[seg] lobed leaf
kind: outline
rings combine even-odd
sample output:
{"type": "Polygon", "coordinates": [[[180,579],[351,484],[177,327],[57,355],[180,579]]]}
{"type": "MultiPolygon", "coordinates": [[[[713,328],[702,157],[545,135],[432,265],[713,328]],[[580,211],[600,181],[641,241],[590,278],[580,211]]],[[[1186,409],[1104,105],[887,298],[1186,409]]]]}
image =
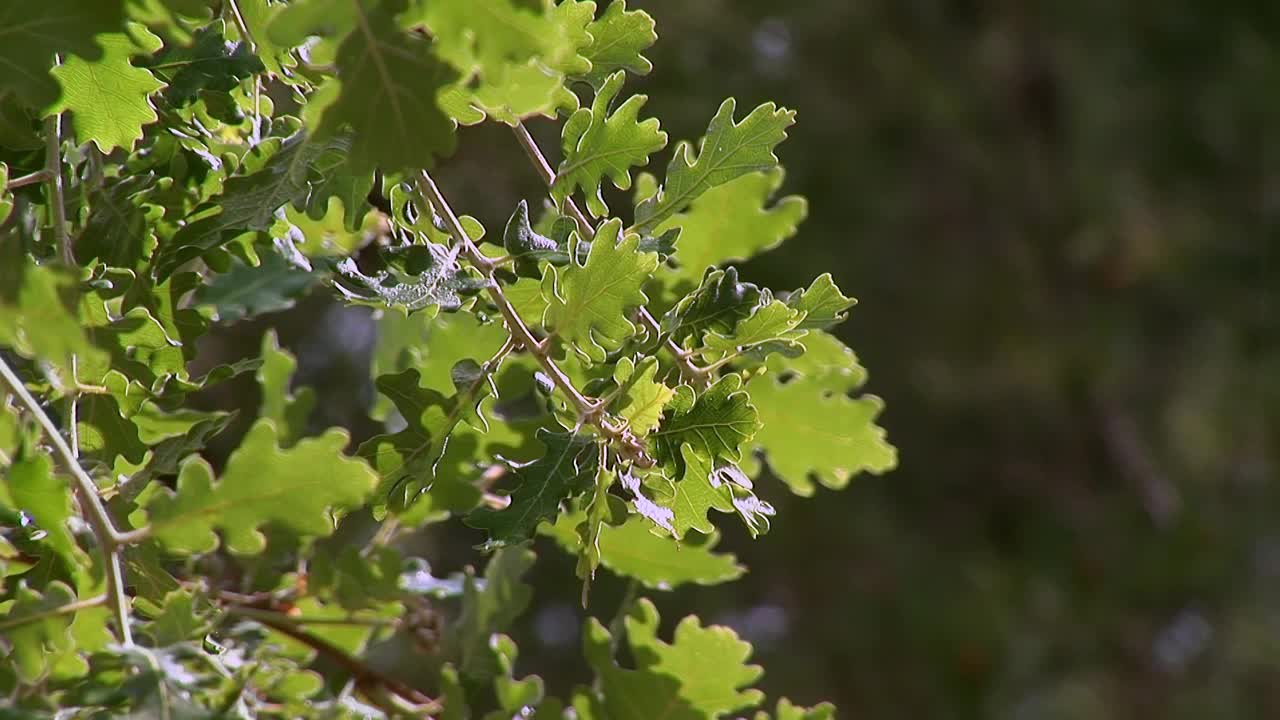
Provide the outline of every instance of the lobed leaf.
{"type": "Polygon", "coordinates": [[[596,476],[600,465],[599,449],[594,439],[588,436],[539,430],[538,438],[546,448],[545,454],[534,462],[510,465],[519,484],[511,494],[509,505],[499,510],[481,508],[468,515],[465,520],[469,526],[488,531],[488,547],[499,547],[524,541],[532,537],[540,522],[555,520],[562,502],[586,491],[596,476]]]}
{"type": "Polygon", "coordinates": [[[724,101],[711,121],[705,135],[699,142],[695,157],[693,146],[687,141],[677,145],[663,184],[654,195],[643,200],[636,207],[635,231],[652,231],[673,215],[682,211],[707,190],[723,184],[749,173],[770,170],[777,166],[778,160],[772,151],[786,136],[786,130],[794,121],[795,112],[781,108],[771,102],[760,105],[739,122],[733,120],[736,101],[730,97],[724,101]]]}
{"type": "Polygon", "coordinates": [[[587,26],[592,41],[580,52],[590,63],[590,70],[575,76],[598,89],[616,71],[627,70],[638,75],[647,75],[652,69],[652,63],[641,54],[656,41],[655,24],[652,17],[642,10],[627,11],[625,0],[611,0],[602,14],[587,26]]]}
{"type": "Polygon", "coordinates": [[[588,210],[598,217],[607,216],[609,211],[603,197],[603,182],[606,177],[619,189],[625,190],[631,187],[630,167],[646,165],[650,155],[666,146],[667,134],[659,129],[659,121],[653,118],[638,122],[638,114],[648,97],[634,94],[615,109],[610,109],[624,82],[624,73],[619,71],[608,78],[598,90],[590,108],[579,108],[565,123],[562,133],[562,148],[564,156],[551,189],[552,194],[560,203],[580,186],[586,197],[588,210]]]}
{"type": "Polygon", "coordinates": [[[733,461],[740,459],[742,446],[753,438],[760,427],[759,416],[738,375],[725,375],[699,394],[687,385],[678,386],[660,426],[652,436],[659,461],[679,468],[682,464],[680,447],[687,443],[693,451],[711,459],[720,458],[733,461]]]}
{"type": "Polygon", "coordinates": [[[28,107],[43,108],[56,101],[59,95],[59,86],[49,72],[54,65],[56,54],[91,61],[101,60],[104,51],[100,41],[101,35],[123,31],[125,22],[123,0],[46,0],[40,3],[7,2],[0,5],[0,66],[3,70],[0,88],[15,93],[28,107]]]}
{"type": "Polygon", "coordinates": [[[542,283],[542,293],[548,304],[543,319],[545,324],[583,356],[599,361],[608,350],[615,349],[635,332],[633,323],[628,318],[632,309],[648,302],[642,288],[658,264],[657,254],[639,251],[640,236],[633,234],[621,235],[621,222],[615,219],[604,223],[596,233],[584,264],[571,263],[565,268],[548,267],[542,283]]]}
{"type": "Polygon", "coordinates": [[[786,300],[787,305],[805,314],[798,327],[802,329],[816,328],[824,330],[847,319],[847,310],[856,304],[856,299],[844,295],[835,284],[830,273],[823,273],[812,282],[809,288],[795,291],[786,300]]]}
{"type": "Polygon", "coordinates": [[[749,385],[752,401],[758,410],[762,426],[753,441],[753,446],[763,451],[770,467],[796,494],[807,496],[814,493],[813,476],[825,487],[836,489],[844,488],[853,476],[864,471],[880,474],[897,465],[896,449],[887,442],[885,431],[874,422],[884,405],[879,398],[871,395],[854,398],[848,395],[865,377],[852,353],[833,337],[815,329],[806,339],[810,351],[790,365],[771,360],[770,372],[753,377],[749,385]],[[778,375],[785,370],[790,376],[784,382],[778,375]]]}
{"type": "Polygon", "coordinates": [[[176,492],[166,491],[153,496],[146,509],[153,536],[170,551],[180,553],[210,552],[219,545],[214,529],[222,530],[227,548],[236,554],[257,554],[265,548],[265,538],[259,530],[267,522],[300,536],[326,536],[334,530],[334,512],[361,506],[376,484],[378,478],[365,462],[341,454],[348,440],[345,432],[333,428],[319,437],[302,440],[290,450],[281,451],[277,443],[277,430],[271,421],[261,420],[252,427],[239,448],[230,457],[220,480],[215,483],[210,465],[194,455],[181,466],[176,492]]]}
{"type": "Polygon", "coordinates": [[[358,28],[342,38],[333,61],[337,74],[320,85],[302,111],[304,122],[320,140],[340,138],[351,132],[350,163],[360,172],[371,172],[375,167],[387,172],[433,166],[436,158],[451,153],[455,145],[454,123],[439,107],[438,98],[458,76],[453,69],[440,61],[432,50],[432,43],[420,34],[405,32],[395,18],[407,7],[406,0],[383,0],[377,3],[357,2],[344,3],[340,15],[353,15],[353,24],[337,26],[358,28]]]}
{"type": "Polygon", "coordinates": [[[93,142],[101,152],[108,153],[117,148],[131,149],[143,135],[143,127],[159,119],[149,97],[165,86],[149,70],[130,65],[130,56],[137,54],[149,54],[160,48],[162,40],[135,26],[130,34],[119,32],[100,35],[96,40],[102,48],[101,56],[92,60],[73,55],[51,70],[61,89],[60,98],[46,109],[46,114],[72,111],[71,124],[80,142],[93,142]]]}
{"type": "MultiPolygon", "coordinates": [[[[774,248],[795,234],[798,226],[807,216],[807,203],[803,197],[793,195],[784,197],[770,204],[785,175],[779,167],[764,171],[752,172],[707,190],[693,200],[686,210],[671,215],[664,221],[654,226],[654,233],[678,231],[678,265],[672,275],[672,282],[692,282],[703,276],[708,267],[744,261],[774,248]]],[[[644,175],[644,185],[655,181],[644,175]]]]}

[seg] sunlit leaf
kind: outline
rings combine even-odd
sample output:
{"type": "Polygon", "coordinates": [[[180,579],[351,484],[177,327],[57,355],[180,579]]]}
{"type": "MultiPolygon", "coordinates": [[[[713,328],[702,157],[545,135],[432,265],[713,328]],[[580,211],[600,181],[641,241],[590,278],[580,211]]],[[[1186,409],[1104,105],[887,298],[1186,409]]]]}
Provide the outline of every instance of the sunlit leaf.
{"type": "Polygon", "coordinates": [[[176,491],[159,494],[150,501],[147,510],[153,535],[172,552],[208,552],[219,545],[214,529],[222,530],[228,549],[239,554],[256,554],[265,548],[265,539],[258,528],[269,522],[303,536],[326,536],[334,530],[333,511],[358,507],[375,487],[377,476],[364,462],[342,455],[347,439],[345,432],[332,429],[319,437],[302,440],[292,450],[282,451],[277,447],[277,432],[271,421],[261,420],[252,427],[239,449],[232,454],[220,479],[215,484],[210,466],[195,456],[183,464],[176,491]]]}
{"type": "Polygon", "coordinates": [[[695,152],[694,146],[686,141],[677,145],[663,184],[654,195],[640,202],[636,209],[636,231],[650,230],[659,226],[669,217],[684,210],[705,191],[750,173],[769,170],[777,166],[778,161],[772,150],[786,137],[786,130],[794,121],[795,112],[778,107],[772,102],[760,105],[739,122],[733,120],[736,102],[731,98],[724,101],[710,123],[695,152]]]}
{"type": "Polygon", "coordinates": [[[631,187],[630,168],[647,165],[649,155],[665,147],[668,135],[660,130],[657,119],[638,120],[638,114],[648,97],[634,94],[614,109],[613,103],[624,83],[624,73],[618,72],[611,76],[598,91],[590,107],[577,110],[564,125],[562,145],[564,158],[558,169],[552,192],[560,201],[580,187],[586,195],[588,209],[596,216],[605,216],[609,213],[602,194],[602,184],[606,177],[618,188],[625,190],[631,187]]]}

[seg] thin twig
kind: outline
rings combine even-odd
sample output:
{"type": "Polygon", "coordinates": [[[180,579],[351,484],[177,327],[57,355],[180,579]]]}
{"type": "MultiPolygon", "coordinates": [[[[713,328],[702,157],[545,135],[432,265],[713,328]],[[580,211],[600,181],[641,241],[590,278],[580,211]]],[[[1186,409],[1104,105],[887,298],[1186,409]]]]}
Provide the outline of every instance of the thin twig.
{"type": "Polygon", "coordinates": [[[46,169],[42,169],[37,171],[8,180],[5,185],[5,190],[12,190],[29,185],[41,183],[49,179],[53,175],[46,169]]]}
{"type": "Polygon", "coordinates": [[[247,43],[251,52],[257,54],[257,48],[256,44],[238,5],[237,0],[228,0],[228,5],[231,11],[233,21],[241,35],[243,40],[247,43]]]}
{"type": "Polygon", "coordinates": [[[243,615],[263,625],[292,638],[334,661],[350,673],[365,696],[393,716],[400,714],[400,709],[393,704],[386,703],[379,690],[385,690],[420,708],[423,713],[437,713],[442,709],[439,702],[431,698],[421,691],[397,679],[379,671],[335,645],[292,624],[284,615],[277,613],[266,613],[250,617],[243,612],[246,608],[228,607],[229,612],[243,615]]]}
{"type": "Polygon", "coordinates": [[[64,197],[63,181],[61,169],[61,112],[49,117],[46,123],[46,156],[45,179],[49,184],[50,200],[54,233],[62,262],[68,267],[75,267],[75,260],[67,225],[64,197]]]}
{"type": "Polygon", "coordinates": [[[613,423],[605,412],[605,404],[582,394],[573,384],[567,375],[550,356],[548,343],[539,341],[521,318],[503,291],[494,274],[494,262],[482,254],[468,236],[459,219],[429,174],[424,170],[419,173],[418,186],[421,193],[437,214],[443,217],[448,231],[454,238],[463,255],[484,277],[490,297],[503,316],[511,336],[520,347],[532,355],[557,388],[569,399],[577,412],[579,421],[597,427],[605,438],[618,444],[624,456],[639,466],[650,467],[655,464],[642,445],[625,426],[613,423]]]}
{"type": "Polygon", "coordinates": [[[54,617],[75,613],[81,610],[99,606],[105,604],[108,597],[104,594],[69,603],[36,613],[15,618],[0,620],[0,633],[13,628],[54,617]]]}
{"type": "Polygon", "coordinates": [[[119,550],[129,537],[117,532],[98,494],[96,485],[80,465],[75,455],[60,434],[57,427],[43,410],[10,366],[0,356],[0,375],[35,418],[71,473],[82,508],[87,508],[86,518],[100,546],[107,574],[107,595],[119,628],[121,643],[127,647],[133,644],[130,626],[128,600],[126,596],[119,550]]]}
{"type": "MultiPolygon", "coordinates": [[[[654,336],[655,340],[660,340],[673,356],[683,378],[700,388],[708,385],[711,379],[710,373],[691,363],[690,354],[669,336],[664,337],[658,322],[646,306],[639,306],[637,315],[654,336]]],[[[553,186],[556,180],[556,175],[549,162],[526,127],[518,121],[513,127],[513,131],[539,175],[549,189],[553,186]]],[[[595,233],[592,223],[576,204],[572,197],[565,197],[563,207],[578,226],[580,236],[587,238],[595,233]]]]}

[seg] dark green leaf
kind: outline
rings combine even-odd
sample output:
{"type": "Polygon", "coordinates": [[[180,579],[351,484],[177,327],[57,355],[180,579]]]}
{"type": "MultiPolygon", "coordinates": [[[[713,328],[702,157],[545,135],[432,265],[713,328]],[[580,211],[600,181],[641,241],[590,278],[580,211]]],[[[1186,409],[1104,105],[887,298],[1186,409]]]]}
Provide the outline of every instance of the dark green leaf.
{"type": "Polygon", "coordinates": [[[467,525],[490,532],[488,546],[495,547],[518,543],[531,538],[541,521],[554,521],[562,502],[586,491],[596,477],[600,461],[597,443],[589,436],[539,430],[538,437],[546,447],[546,453],[537,460],[524,464],[511,464],[512,472],[519,484],[510,496],[510,505],[500,510],[481,508],[466,517],[467,525]]]}

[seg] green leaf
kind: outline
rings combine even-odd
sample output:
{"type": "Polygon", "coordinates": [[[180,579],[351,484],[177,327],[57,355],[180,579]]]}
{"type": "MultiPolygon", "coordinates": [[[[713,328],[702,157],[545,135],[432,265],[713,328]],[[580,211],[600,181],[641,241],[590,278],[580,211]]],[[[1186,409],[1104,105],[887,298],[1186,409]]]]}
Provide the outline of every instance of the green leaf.
{"type": "Polygon", "coordinates": [[[147,633],[152,639],[153,647],[163,647],[190,640],[199,640],[212,626],[209,603],[202,598],[198,598],[194,592],[184,589],[177,589],[166,594],[160,611],[146,627],[147,633]]]}
{"type": "Polygon", "coordinates": [[[762,291],[756,284],[740,282],[737,269],[731,266],[723,270],[708,269],[699,287],[692,293],[681,299],[663,318],[662,325],[664,332],[669,333],[676,342],[690,348],[695,348],[701,345],[705,334],[712,331],[724,334],[732,333],[740,321],[749,316],[761,301],[762,291]]]}
{"type": "MultiPolygon", "coordinates": [[[[522,200],[509,220],[504,231],[503,245],[516,261],[516,273],[522,277],[541,277],[541,272],[537,268],[537,263],[542,260],[558,266],[569,264],[570,242],[576,240],[575,251],[578,262],[585,263],[593,243],[576,237],[576,223],[567,217],[550,213],[538,222],[550,235],[545,235],[537,231],[529,222],[527,203],[522,200]]],[[[656,253],[663,257],[674,252],[675,230],[658,236],[642,236],[637,249],[643,253],[656,253]]]]}
{"type": "Polygon", "coordinates": [[[510,496],[510,505],[499,510],[481,508],[466,516],[466,524],[489,532],[488,547],[498,547],[517,543],[531,538],[539,523],[545,520],[554,521],[562,502],[582,493],[591,487],[599,468],[600,460],[598,447],[594,439],[588,436],[539,430],[538,437],[546,448],[545,454],[534,462],[510,465],[518,484],[510,496]]]}
{"type": "Polygon", "coordinates": [[[685,616],[676,627],[672,643],[666,643],[658,638],[659,616],[653,604],[648,599],[642,599],[632,607],[625,620],[628,641],[638,670],[663,674],[680,679],[679,697],[707,716],[712,717],[756,707],[763,701],[763,692],[748,688],[760,678],[763,672],[759,666],[746,664],[752,649],[749,643],[740,640],[733,630],[722,626],[703,627],[696,616],[685,616]]]}
{"type": "Polygon", "coordinates": [[[552,47],[555,31],[549,15],[542,10],[544,3],[521,3],[510,0],[491,0],[481,5],[462,0],[436,0],[422,4],[419,18],[439,39],[437,53],[463,72],[478,64],[480,74],[496,74],[509,62],[519,62],[542,55],[552,47]]]}
{"type": "Polygon", "coordinates": [[[9,179],[9,169],[6,163],[0,162],[0,226],[5,223],[12,211],[14,204],[12,195],[7,187],[9,179]]]}
{"type": "Polygon", "coordinates": [[[117,148],[132,149],[136,141],[142,138],[144,126],[158,119],[149,97],[165,85],[147,70],[131,65],[128,58],[135,54],[149,54],[160,48],[161,40],[136,25],[129,33],[107,33],[96,38],[103,50],[101,57],[91,60],[72,55],[51,71],[61,87],[61,95],[56,103],[47,108],[46,114],[72,111],[71,123],[79,142],[93,142],[101,152],[108,153],[117,148]]]}
{"type": "Polygon", "coordinates": [[[606,352],[619,346],[636,332],[629,316],[632,309],[647,302],[642,287],[656,268],[658,261],[656,254],[638,251],[640,236],[632,234],[621,235],[621,221],[614,219],[603,224],[595,235],[585,264],[572,263],[564,269],[548,267],[541,289],[548,305],[544,315],[544,323],[584,356],[600,362],[606,352]]]}
{"type": "Polygon", "coordinates": [[[686,617],[677,627],[673,643],[665,643],[656,637],[659,620],[656,608],[646,599],[641,599],[630,611],[625,620],[628,642],[637,667],[633,670],[622,668],[614,661],[610,633],[595,618],[589,619],[584,635],[584,651],[597,677],[600,694],[595,698],[602,716],[614,720],[680,720],[696,718],[713,718],[759,705],[764,696],[758,690],[742,688],[755,682],[761,674],[760,667],[744,664],[752,649],[729,629],[720,626],[702,627],[694,616],[686,617]]]}
{"type": "Polygon", "coordinates": [[[576,111],[564,125],[562,136],[563,159],[557,172],[552,194],[560,203],[580,186],[586,197],[588,209],[596,216],[605,217],[609,211],[604,201],[602,183],[607,176],[617,188],[625,190],[631,187],[630,167],[647,165],[649,155],[667,146],[667,135],[659,127],[658,119],[637,120],[638,114],[648,97],[643,95],[633,95],[615,109],[610,109],[624,82],[624,74],[620,71],[611,76],[598,91],[590,109],[582,108],[576,111]]]}
{"type": "Polygon", "coordinates": [[[90,343],[73,309],[79,290],[79,282],[62,267],[37,266],[26,256],[17,259],[0,258],[0,344],[14,349],[19,355],[52,363],[60,368],[70,369],[73,356],[82,364],[106,365],[108,356],[90,343]]]}
{"type": "Polygon", "coordinates": [[[57,100],[59,93],[58,84],[49,74],[56,54],[93,61],[103,57],[100,35],[121,32],[124,28],[124,9],[122,0],[48,0],[40,3],[6,2],[0,7],[0,88],[14,92],[31,107],[43,108],[57,100]]]}
{"type": "Polygon", "coordinates": [[[673,214],[655,227],[654,232],[679,231],[677,260],[678,266],[672,276],[676,280],[694,281],[703,275],[708,267],[743,261],[773,248],[795,234],[798,225],[807,215],[807,202],[800,196],[786,196],[770,206],[769,201],[782,183],[784,175],[781,167],[770,170],[750,173],[707,190],[695,199],[684,212],[673,214]]]}
{"type": "Polygon", "coordinates": [[[288,203],[303,207],[314,184],[326,172],[333,172],[340,159],[346,156],[351,140],[345,137],[336,137],[325,141],[297,133],[287,139],[269,138],[255,147],[244,164],[260,168],[254,172],[229,178],[223,185],[222,193],[193,213],[192,218],[165,244],[156,262],[156,274],[161,279],[168,277],[180,265],[230,241],[246,231],[268,232],[275,222],[277,210],[288,203]]]}
{"type": "MultiPolygon", "coordinates": [[[[294,47],[302,45],[309,36],[344,36],[356,28],[360,15],[362,4],[348,0],[297,0],[277,9],[268,22],[267,29],[268,40],[281,46],[294,47]]],[[[363,5],[370,6],[378,4],[364,0],[363,5]]]]}
{"type": "Polygon", "coordinates": [[[703,533],[712,533],[715,527],[707,516],[711,509],[727,513],[738,512],[754,536],[768,531],[770,517],[776,514],[772,506],[754,496],[752,483],[736,466],[722,461],[715,462],[684,444],[681,448],[684,469],[683,473],[671,479],[651,474],[646,483],[655,490],[655,499],[673,513],[670,530],[676,539],[683,538],[691,529],[703,533]]]}
{"type": "Polygon", "coordinates": [[[163,208],[145,202],[147,191],[155,186],[155,179],[149,174],[140,173],[106,180],[101,186],[88,188],[90,211],[83,229],[75,240],[75,255],[78,262],[85,264],[95,258],[110,266],[139,269],[156,246],[155,229],[164,213],[163,208]]]}
{"type": "Polygon", "coordinates": [[[418,370],[411,368],[398,374],[380,376],[376,383],[378,391],[392,400],[407,426],[393,434],[379,435],[363,443],[359,450],[360,456],[366,458],[382,477],[381,494],[394,492],[392,506],[401,510],[422,491],[434,492],[434,508],[465,512],[478,504],[481,493],[476,487],[448,473],[439,473],[439,464],[447,449],[449,437],[459,423],[477,415],[477,405],[493,388],[484,378],[478,378],[455,396],[447,397],[438,391],[420,386],[418,370]]]}
{"type": "Polygon", "coordinates": [[[613,657],[613,640],[608,630],[595,618],[589,618],[584,633],[584,653],[597,678],[598,693],[590,695],[591,711],[586,716],[592,720],[704,720],[707,716],[699,712],[686,700],[680,696],[680,679],[652,671],[626,669],[618,665],[613,657]]]}
{"type": "Polygon", "coordinates": [[[593,20],[587,28],[592,38],[591,43],[580,53],[591,62],[590,72],[576,75],[598,89],[616,70],[627,70],[638,75],[647,75],[652,69],[652,64],[641,53],[657,40],[653,18],[641,10],[627,11],[625,0],[612,0],[600,17],[593,20]]]}
{"type": "Polygon", "coordinates": [[[277,252],[263,252],[260,265],[254,266],[236,261],[230,270],[216,275],[197,291],[194,299],[199,304],[212,306],[219,321],[232,322],[257,315],[282,311],[293,307],[297,298],[314,285],[325,274],[300,268],[287,260],[277,252]]]}
{"type": "Polygon", "coordinates": [[[45,533],[40,545],[50,548],[60,559],[69,572],[76,573],[84,560],[67,524],[72,515],[71,492],[64,477],[54,474],[52,459],[43,453],[19,458],[5,471],[4,484],[0,486],[0,493],[7,494],[15,509],[25,512],[39,529],[45,533]]]}
{"type": "Polygon", "coordinates": [[[709,332],[704,339],[706,349],[703,354],[707,359],[744,356],[761,361],[770,352],[778,352],[794,358],[805,350],[799,341],[807,332],[799,328],[806,314],[780,301],[773,300],[770,291],[764,290],[761,297],[761,304],[755,307],[750,315],[738,322],[731,333],[709,332]]]}
{"type": "Polygon", "coordinates": [[[808,708],[796,706],[788,698],[782,698],[777,704],[776,712],[772,716],[765,711],[759,711],[755,716],[755,720],[834,720],[836,708],[830,703],[824,703],[808,708]]]}
{"type": "MultiPolygon", "coordinates": [[[[373,362],[373,377],[397,373],[412,367],[420,373],[420,386],[446,394],[455,390],[450,371],[460,360],[492,357],[509,336],[500,322],[483,322],[473,313],[438,314],[433,317],[430,311],[406,315],[401,313],[384,313],[378,321],[378,337],[373,362]]],[[[380,411],[374,417],[385,417],[385,411],[380,411]]]]}
{"type": "MultiPolygon", "coordinates": [[[[290,82],[293,68],[297,63],[286,47],[277,43],[269,30],[269,23],[274,18],[273,7],[268,0],[237,0],[236,9],[242,17],[256,47],[257,55],[265,69],[286,82],[290,82]]],[[[283,11],[293,8],[295,4],[289,4],[283,11]]]]}
{"type": "Polygon", "coordinates": [[[872,394],[852,399],[848,394],[864,377],[851,352],[830,335],[814,329],[806,340],[810,351],[791,363],[770,362],[770,372],[753,377],[749,385],[752,400],[759,412],[762,427],[753,440],[753,447],[763,450],[770,468],[797,494],[809,497],[814,491],[813,476],[825,487],[836,489],[844,488],[853,476],[864,471],[879,474],[895,467],[897,462],[896,449],[886,441],[885,431],[874,423],[884,403],[872,394]],[[784,380],[779,374],[784,371],[790,374],[784,380]]]}
{"type": "Polygon", "coordinates": [[[627,422],[630,429],[636,436],[642,438],[652,432],[659,424],[664,409],[676,392],[664,384],[655,380],[658,364],[657,359],[652,357],[643,358],[638,366],[629,358],[624,357],[619,360],[614,369],[613,377],[618,386],[618,394],[613,411],[616,416],[627,422]]]}
{"type": "Polygon", "coordinates": [[[462,610],[449,641],[449,655],[460,660],[460,669],[464,677],[475,680],[483,680],[501,673],[501,665],[490,643],[493,634],[508,628],[530,603],[533,589],[521,579],[534,564],[535,554],[527,548],[506,548],[494,553],[485,569],[483,585],[470,575],[465,579],[462,610]]]}
{"type": "Polygon", "coordinates": [[[212,27],[205,27],[196,32],[190,44],[167,43],[150,65],[151,71],[169,84],[162,96],[170,106],[181,107],[193,103],[205,93],[228,93],[239,86],[241,82],[264,70],[262,62],[251,53],[247,44],[228,42],[220,31],[212,27]]]}
{"type": "Polygon", "coordinates": [[[664,185],[652,196],[640,202],[636,209],[635,231],[648,231],[659,226],[673,215],[682,211],[705,191],[750,173],[769,170],[779,163],[772,150],[786,137],[786,130],[794,121],[794,111],[778,108],[772,101],[758,106],[740,122],[734,123],[735,100],[730,98],[724,101],[710,123],[705,136],[699,143],[696,157],[692,157],[693,147],[688,141],[678,144],[668,167],[664,185]]]}
{"type": "Polygon", "coordinates": [[[450,101],[464,108],[468,105],[475,106],[499,120],[511,124],[520,118],[540,114],[551,114],[557,106],[576,106],[576,98],[563,89],[563,72],[583,72],[590,65],[578,52],[592,40],[586,30],[594,8],[583,3],[529,3],[510,0],[493,0],[480,4],[464,0],[438,0],[423,4],[418,13],[408,13],[412,24],[422,23],[437,40],[436,52],[462,75],[457,89],[463,97],[450,101]]]}
{"type": "Polygon", "coordinates": [[[494,692],[500,709],[486,716],[486,720],[505,720],[512,717],[549,720],[562,718],[562,708],[557,700],[549,699],[544,703],[545,688],[542,679],[534,674],[518,681],[513,674],[518,653],[516,644],[507,635],[495,635],[491,644],[501,672],[494,679],[494,692]],[[530,715],[534,708],[538,708],[535,715],[530,715]]]}
{"type": "Polygon", "coordinates": [[[668,413],[653,436],[657,457],[661,462],[678,466],[682,463],[680,446],[687,443],[692,450],[708,458],[720,458],[737,462],[741,456],[740,448],[750,441],[760,427],[758,414],[738,375],[725,375],[709,388],[697,395],[688,385],[681,385],[668,405],[668,413]]]}
{"type": "MultiPolygon", "coordinates": [[[[88,394],[78,400],[77,428],[81,453],[98,455],[109,466],[119,456],[136,465],[144,461],[147,448],[140,438],[138,427],[124,411],[115,394],[88,394]]],[[[111,371],[111,379],[124,378],[119,372],[111,371]]],[[[111,383],[118,387],[125,384],[122,380],[118,385],[111,383]]]]}
{"type": "Polygon", "coordinates": [[[504,229],[503,244],[508,253],[517,258],[550,259],[561,255],[560,264],[568,262],[567,252],[562,249],[556,240],[537,233],[532,227],[529,221],[527,201],[521,199],[504,229]]]}
{"type": "Polygon", "coordinates": [[[354,28],[339,44],[334,62],[337,76],[326,80],[314,93],[303,111],[303,119],[319,139],[341,137],[349,128],[352,132],[351,164],[362,173],[379,167],[385,172],[433,166],[436,157],[452,153],[455,143],[454,122],[439,109],[438,96],[458,75],[435,57],[431,42],[421,35],[403,31],[395,19],[406,7],[406,0],[384,0],[378,3],[347,3],[343,13],[354,13],[354,28]]]}
{"type": "Polygon", "coordinates": [[[71,649],[73,645],[69,630],[73,616],[69,613],[54,613],[57,609],[76,601],[76,597],[71,588],[61,582],[53,582],[46,587],[43,595],[28,587],[24,581],[19,583],[14,594],[15,601],[1,621],[8,627],[0,631],[0,638],[7,640],[10,658],[19,678],[25,683],[34,683],[48,674],[59,655],[71,649]]]}
{"type": "Polygon", "coordinates": [[[353,611],[375,608],[399,598],[402,557],[396,549],[385,547],[373,547],[366,556],[359,547],[348,545],[336,553],[318,552],[309,566],[308,591],[319,596],[333,599],[343,608],[353,611]]]}
{"type": "Polygon", "coordinates": [[[789,296],[786,301],[789,306],[805,313],[804,318],[798,327],[802,329],[816,328],[824,330],[847,319],[847,310],[856,304],[856,300],[843,294],[835,284],[830,273],[823,273],[812,282],[809,288],[796,291],[789,296]]]}
{"type": "Polygon", "coordinates": [[[315,404],[315,397],[310,388],[304,388],[295,393],[291,391],[291,383],[297,364],[294,354],[280,348],[275,330],[270,328],[263,335],[261,354],[262,362],[256,373],[256,379],[260,383],[262,400],[259,416],[272,422],[278,431],[282,447],[289,447],[305,434],[310,416],[315,404]]]}
{"type": "Polygon", "coordinates": [[[360,506],[375,486],[378,476],[363,462],[341,454],[349,439],[344,431],[333,429],[318,437],[300,441],[292,450],[281,451],[277,445],[275,428],[272,422],[262,419],[251,428],[240,447],[231,455],[221,479],[215,484],[210,466],[198,457],[189,458],[181,468],[176,492],[159,493],[148,503],[147,511],[154,536],[172,552],[208,552],[218,547],[214,529],[223,530],[228,549],[237,554],[257,554],[265,548],[265,539],[257,529],[268,522],[301,536],[327,536],[334,530],[333,512],[360,506]]]}
{"type": "MultiPolygon", "coordinates": [[[[733,554],[712,552],[718,541],[717,533],[702,535],[690,533],[679,543],[666,534],[655,534],[653,524],[641,516],[633,515],[620,525],[600,524],[598,533],[599,562],[615,574],[636,579],[650,589],[670,590],[685,584],[714,585],[739,579],[746,571],[733,554]]],[[[581,540],[575,529],[584,519],[583,514],[563,514],[549,532],[566,551],[576,553],[582,551],[581,540]]]]}

